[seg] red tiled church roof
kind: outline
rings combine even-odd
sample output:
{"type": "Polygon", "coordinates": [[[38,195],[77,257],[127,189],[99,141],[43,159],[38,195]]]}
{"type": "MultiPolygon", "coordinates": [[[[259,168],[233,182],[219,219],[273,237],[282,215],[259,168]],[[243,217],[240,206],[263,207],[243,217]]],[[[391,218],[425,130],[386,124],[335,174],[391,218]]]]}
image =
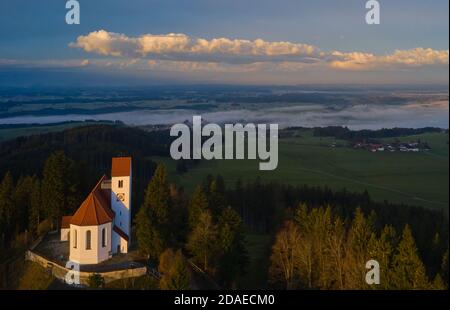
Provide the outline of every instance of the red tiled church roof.
{"type": "Polygon", "coordinates": [[[101,183],[105,180],[105,176],[103,176],[75,213],[70,220],[70,224],[81,226],[91,226],[104,224],[113,221],[114,217],[114,213],[110,208],[110,197],[108,200],[108,196],[110,196],[110,191],[105,189],[101,189],[101,183]]]}
{"type": "Polygon", "coordinates": [[[61,228],[70,228],[70,223],[72,216],[63,216],[61,222],[61,228]]]}
{"type": "Polygon", "coordinates": [[[126,176],[130,176],[131,174],[131,157],[115,157],[113,158],[112,159],[112,163],[111,176],[113,177],[126,176]]]}

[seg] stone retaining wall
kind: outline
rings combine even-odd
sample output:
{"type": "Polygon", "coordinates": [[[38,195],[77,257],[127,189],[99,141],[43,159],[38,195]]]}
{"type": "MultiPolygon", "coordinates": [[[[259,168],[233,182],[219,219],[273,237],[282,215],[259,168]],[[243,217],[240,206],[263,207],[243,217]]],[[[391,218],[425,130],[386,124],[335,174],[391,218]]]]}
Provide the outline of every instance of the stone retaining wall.
{"type": "MultiPolygon", "coordinates": [[[[67,275],[71,270],[52,261],[34,252],[28,250],[25,255],[25,259],[39,264],[40,265],[49,270],[54,277],[63,281],[65,281],[67,275]]],[[[106,283],[111,282],[115,280],[142,276],[147,273],[147,267],[139,267],[135,268],[123,269],[105,272],[97,272],[97,273],[101,275],[106,283]]],[[[80,285],[87,285],[89,277],[96,272],[93,272],[79,271],[80,285]]]]}

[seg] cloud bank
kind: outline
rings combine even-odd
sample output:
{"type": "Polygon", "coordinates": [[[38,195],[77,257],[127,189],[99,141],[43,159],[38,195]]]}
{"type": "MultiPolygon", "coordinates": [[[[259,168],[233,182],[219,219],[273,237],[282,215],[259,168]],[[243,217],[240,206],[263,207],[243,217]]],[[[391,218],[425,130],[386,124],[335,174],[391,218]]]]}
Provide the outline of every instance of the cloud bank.
{"type": "MultiPolygon", "coordinates": [[[[324,51],[313,45],[283,41],[267,41],[260,39],[253,40],[220,38],[207,39],[191,37],[185,34],[176,34],[172,33],[163,35],[146,34],[136,37],[130,37],[122,34],[100,30],[78,37],[76,41],[68,46],[75,48],[79,48],[87,52],[105,56],[129,59],[144,59],[146,64],[150,68],[167,69],[173,71],[197,70],[202,71],[237,71],[260,70],[299,71],[306,67],[318,66],[338,70],[364,71],[383,70],[392,70],[406,68],[415,68],[427,66],[449,66],[449,51],[421,47],[407,50],[397,50],[390,54],[380,55],[360,52],[324,51]]],[[[135,60],[133,64],[139,63],[135,60]]]]}
{"type": "Polygon", "coordinates": [[[76,42],[70,44],[71,47],[81,48],[87,52],[91,52],[103,55],[121,57],[149,57],[178,60],[212,60],[218,62],[245,62],[250,63],[255,61],[285,59],[313,61],[324,56],[317,48],[311,45],[287,42],[283,41],[277,42],[269,42],[259,39],[252,41],[239,39],[215,38],[210,40],[190,37],[184,34],[175,34],[157,35],[147,34],[137,37],[127,37],[126,35],[99,30],[77,38],[76,42]]]}
{"type": "Polygon", "coordinates": [[[378,56],[373,54],[356,52],[348,53],[335,52],[332,54],[341,60],[331,61],[331,66],[336,69],[359,70],[383,68],[383,69],[395,67],[417,67],[431,65],[449,65],[449,51],[439,50],[434,50],[430,48],[414,48],[416,49],[404,50],[397,50],[391,54],[383,56],[378,56]]]}
{"type": "Polygon", "coordinates": [[[0,68],[5,67],[41,68],[77,68],[86,67],[92,63],[87,59],[66,59],[62,60],[46,59],[33,60],[11,59],[4,59],[0,58],[0,68]]]}

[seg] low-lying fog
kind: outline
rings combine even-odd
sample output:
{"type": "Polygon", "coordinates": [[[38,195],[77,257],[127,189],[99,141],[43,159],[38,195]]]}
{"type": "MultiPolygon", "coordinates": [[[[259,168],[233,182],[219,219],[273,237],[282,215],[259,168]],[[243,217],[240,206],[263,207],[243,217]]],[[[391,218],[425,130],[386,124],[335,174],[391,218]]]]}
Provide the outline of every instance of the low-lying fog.
{"type": "Polygon", "coordinates": [[[67,121],[100,120],[118,120],[130,125],[138,125],[171,124],[183,122],[187,120],[192,121],[192,115],[201,115],[204,121],[218,123],[278,123],[281,128],[291,126],[313,127],[318,126],[347,126],[352,129],[376,129],[381,128],[404,127],[416,128],[429,126],[445,128],[449,128],[449,101],[433,101],[431,102],[413,102],[406,104],[395,105],[389,104],[368,104],[350,105],[337,107],[318,104],[300,105],[296,106],[265,108],[257,110],[239,109],[234,110],[205,112],[190,110],[136,110],[125,112],[90,115],[74,114],[47,116],[21,116],[0,119],[0,124],[39,123],[51,123],[67,121]]]}

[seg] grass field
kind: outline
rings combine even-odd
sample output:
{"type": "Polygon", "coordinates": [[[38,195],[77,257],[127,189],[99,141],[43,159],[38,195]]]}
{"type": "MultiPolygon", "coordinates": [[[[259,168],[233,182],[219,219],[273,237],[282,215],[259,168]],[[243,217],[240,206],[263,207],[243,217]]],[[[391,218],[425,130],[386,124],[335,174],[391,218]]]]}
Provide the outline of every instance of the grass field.
{"type": "Polygon", "coordinates": [[[378,152],[374,153],[364,150],[358,150],[346,147],[346,141],[336,141],[332,138],[315,138],[310,130],[303,130],[293,137],[280,139],[279,146],[279,161],[278,168],[273,171],[258,171],[258,160],[219,160],[203,161],[182,175],[176,173],[176,162],[170,158],[158,157],[152,159],[166,163],[171,180],[191,191],[196,185],[201,183],[207,174],[220,174],[225,178],[227,185],[232,186],[240,178],[244,181],[252,181],[259,175],[264,182],[275,181],[297,185],[306,184],[312,186],[327,186],[333,189],[340,189],[345,188],[352,191],[360,192],[367,190],[373,199],[379,201],[385,200],[429,207],[448,209],[449,158],[448,153],[448,133],[434,133],[398,138],[404,141],[412,141],[420,138],[422,142],[427,142],[433,150],[426,152],[413,153],[393,152],[378,152]],[[338,147],[329,147],[335,141],[338,147]]]}

